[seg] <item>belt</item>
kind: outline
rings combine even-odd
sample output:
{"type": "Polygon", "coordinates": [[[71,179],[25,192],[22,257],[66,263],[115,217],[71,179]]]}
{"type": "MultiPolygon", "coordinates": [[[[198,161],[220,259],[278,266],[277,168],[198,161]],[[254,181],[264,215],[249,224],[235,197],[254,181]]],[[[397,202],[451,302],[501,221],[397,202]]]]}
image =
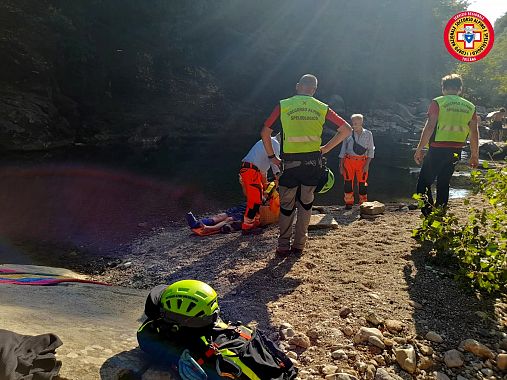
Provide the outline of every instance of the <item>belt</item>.
{"type": "Polygon", "coordinates": [[[249,162],[242,162],[241,167],[242,168],[248,168],[253,169],[257,171],[260,171],[258,167],[253,164],[249,162]]]}
{"type": "Polygon", "coordinates": [[[353,156],[348,154],[344,157],[348,159],[359,160],[366,160],[369,158],[366,156],[353,156]]]}

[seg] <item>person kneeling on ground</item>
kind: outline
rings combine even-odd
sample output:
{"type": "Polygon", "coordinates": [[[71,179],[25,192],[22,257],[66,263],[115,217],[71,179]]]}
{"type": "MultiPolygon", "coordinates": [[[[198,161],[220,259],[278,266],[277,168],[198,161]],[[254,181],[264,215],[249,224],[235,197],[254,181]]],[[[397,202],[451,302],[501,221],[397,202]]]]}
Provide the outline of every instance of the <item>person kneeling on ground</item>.
{"type": "Polygon", "coordinates": [[[169,285],[159,285],[152,289],[146,301],[145,312],[147,319],[138,330],[137,337],[141,349],[148,354],[153,362],[166,365],[179,373],[183,380],[211,380],[227,378],[231,379],[258,380],[294,380],[297,375],[297,370],[287,356],[274,345],[261,331],[252,329],[239,323],[226,323],[221,319],[217,293],[210,285],[197,280],[182,280],[169,285]]]}

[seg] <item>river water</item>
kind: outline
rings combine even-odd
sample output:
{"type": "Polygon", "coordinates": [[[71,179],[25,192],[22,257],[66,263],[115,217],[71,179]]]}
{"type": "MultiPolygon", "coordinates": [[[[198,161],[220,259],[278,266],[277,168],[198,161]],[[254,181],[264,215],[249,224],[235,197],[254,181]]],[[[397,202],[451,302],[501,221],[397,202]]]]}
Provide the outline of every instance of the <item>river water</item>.
{"type": "MultiPolygon", "coordinates": [[[[77,146],[48,152],[24,153],[4,155],[0,169],[0,251],[19,253],[12,245],[14,241],[31,242],[38,247],[43,243],[62,245],[99,252],[113,252],[142,233],[184,222],[184,214],[191,209],[198,215],[210,214],[245,201],[237,179],[241,160],[258,136],[243,138],[232,136],[215,139],[180,139],[153,149],[139,149],[123,145],[103,147],[77,146]]],[[[370,167],[369,199],[385,202],[410,202],[417,179],[417,169],[412,160],[412,147],[408,144],[396,144],[376,138],[376,156],[370,167]]],[[[343,181],[338,172],[338,148],[328,155],[328,165],[336,174],[336,184],[328,193],[316,196],[316,205],[343,205],[343,181]]],[[[467,191],[464,186],[454,186],[451,191],[451,197],[466,197],[467,191]]],[[[456,177],[456,184],[468,182],[456,177]]]]}

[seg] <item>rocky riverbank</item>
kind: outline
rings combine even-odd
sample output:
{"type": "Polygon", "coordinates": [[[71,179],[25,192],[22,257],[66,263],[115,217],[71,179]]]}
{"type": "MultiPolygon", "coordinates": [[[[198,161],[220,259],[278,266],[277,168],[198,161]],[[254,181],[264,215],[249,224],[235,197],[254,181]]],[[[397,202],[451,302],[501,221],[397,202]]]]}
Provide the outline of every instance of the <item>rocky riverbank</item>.
{"type": "MultiPolygon", "coordinates": [[[[268,228],[261,236],[221,235],[205,238],[192,237],[186,227],[178,227],[157,231],[151,236],[136,241],[120,264],[92,278],[128,287],[145,288],[183,278],[197,278],[212,284],[220,294],[220,304],[225,317],[257,325],[271,334],[299,365],[301,379],[391,379],[406,378],[495,379],[505,377],[505,356],[507,348],[507,301],[503,298],[484,298],[467,291],[454,281],[450,270],[438,266],[410,235],[420,222],[419,212],[402,205],[388,205],[385,214],[373,219],[360,219],[358,209],[346,210],[336,207],[319,208],[335,218],[339,225],[337,229],[312,231],[307,248],[302,256],[283,259],[275,256],[276,228],[268,228]]],[[[455,200],[451,207],[465,219],[468,213],[461,200],[455,200]]],[[[474,199],[472,203],[479,204],[481,199],[474,199]]]]}

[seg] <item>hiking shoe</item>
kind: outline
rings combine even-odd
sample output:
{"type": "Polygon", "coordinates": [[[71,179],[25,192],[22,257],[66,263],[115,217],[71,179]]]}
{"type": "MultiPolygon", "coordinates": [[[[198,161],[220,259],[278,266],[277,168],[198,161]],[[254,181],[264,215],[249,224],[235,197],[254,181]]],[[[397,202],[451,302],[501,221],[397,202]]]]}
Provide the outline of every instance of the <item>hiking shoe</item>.
{"type": "Polygon", "coordinates": [[[244,229],[242,231],[242,235],[246,235],[244,236],[251,235],[258,235],[263,233],[265,231],[261,228],[255,227],[256,228],[244,229]]]}
{"type": "Polygon", "coordinates": [[[291,254],[296,255],[302,255],[303,251],[303,249],[292,247],[290,251],[291,254]]]}
{"type": "Polygon", "coordinates": [[[278,255],[283,256],[287,256],[291,254],[291,249],[287,249],[277,248],[275,252],[278,255]]]}
{"type": "Polygon", "coordinates": [[[188,224],[191,229],[197,228],[201,226],[201,224],[195,217],[192,212],[188,212],[185,217],[188,224]]]}

